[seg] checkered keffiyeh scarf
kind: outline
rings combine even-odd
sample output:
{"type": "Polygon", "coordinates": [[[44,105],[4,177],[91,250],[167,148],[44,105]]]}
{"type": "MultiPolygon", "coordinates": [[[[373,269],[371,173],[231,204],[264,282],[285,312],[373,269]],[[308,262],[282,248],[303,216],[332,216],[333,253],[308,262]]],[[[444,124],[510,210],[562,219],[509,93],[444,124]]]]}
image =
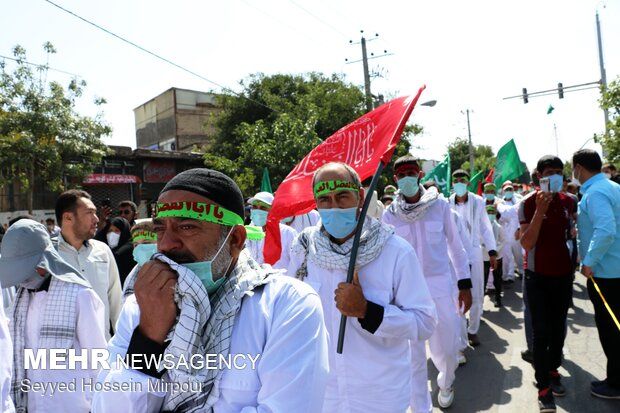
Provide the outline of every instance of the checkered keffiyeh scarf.
{"type": "Polygon", "coordinates": [[[420,186],[421,195],[420,199],[417,203],[411,204],[407,203],[403,195],[399,194],[396,199],[392,202],[388,208],[388,211],[404,222],[412,223],[422,218],[426,212],[434,203],[438,199],[440,195],[435,187],[431,187],[427,190],[422,186],[420,186]]]}
{"type": "MultiPolygon", "coordinates": [[[[182,356],[188,361],[193,354],[217,354],[222,357],[227,357],[230,349],[232,330],[244,296],[253,294],[254,289],[269,282],[268,276],[275,273],[260,266],[251,258],[247,252],[243,251],[240,256],[234,269],[223,285],[210,297],[201,281],[192,271],[170,260],[162,254],[155,255],[153,259],[158,259],[169,264],[172,269],[178,273],[178,278],[175,297],[180,313],[174,326],[168,335],[169,344],[164,354],[170,354],[175,361],[182,356]]],[[[167,394],[164,401],[163,411],[188,412],[212,412],[214,405],[220,397],[220,383],[223,371],[219,369],[192,369],[190,364],[187,369],[182,367],[166,371],[167,381],[181,383],[196,383],[202,385],[203,393],[175,391],[167,394]]],[[[127,279],[125,294],[132,293],[136,276],[127,279]]],[[[186,386],[192,389],[198,386],[186,386]]]]}
{"type": "MultiPolygon", "coordinates": [[[[77,314],[76,309],[78,292],[87,287],[71,282],[67,282],[52,276],[47,294],[45,307],[38,339],[38,349],[69,349],[73,347],[76,333],[77,314]]],[[[16,408],[16,412],[21,413],[27,412],[27,393],[20,390],[22,381],[26,378],[24,366],[25,331],[30,295],[27,289],[20,287],[17,292],[16,298],[10,311],[12,318],[10,329],[14,347],[13,358],[14,373],[11,386],[12,396],[16,408]]]]}
{"type": "MultiPolygon", "coordinates": [[[[353,236],[340,246],[331,241],[327,231],[317,226],[307,228],[297,236],[292,246],[293,253],[303,253],[306,258],[296,274],[296,278],[303,280],[307,274],[307,263],[308,259],[321,268],[332,270],[337,269],[347,271],[353,244],[353,236]]],[[[389,237],[393,235],[393,228],[373,218],[367,217],[362,228],[357,260],[357,266],[361,267],[375,260],[380,254],[389,237]]]]}

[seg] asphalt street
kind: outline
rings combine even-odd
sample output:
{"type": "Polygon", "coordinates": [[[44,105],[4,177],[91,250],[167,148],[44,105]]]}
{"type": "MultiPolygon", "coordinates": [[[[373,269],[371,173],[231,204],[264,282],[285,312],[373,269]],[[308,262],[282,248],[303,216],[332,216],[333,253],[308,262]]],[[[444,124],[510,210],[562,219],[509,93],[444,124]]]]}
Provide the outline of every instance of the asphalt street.
{"type": "MultiPolygon", "coordinates": [[[[484,313],[479,335],[482,344],[466,352],[467,364],[458,368],[455,386],[456,395],[454,405],[445,411],[458,412],[484,412],[515,413],[538,412],[537,391],[534,385],[534,371],[532,366],[521,358],[521,352],[526,346],[523,324],[523,313],[521,280],[517,279],[515,283],[504,290],[504,308],[496,309],[489,297],[485,297],[484,313]]],[[[600,344],[593,316],[593,308],[588,297],[584,276],[577,274],[574,286],[574,308],[569,309],[568,320],[569,327],[564,349],[564,361],[560,371],[568,394],[564,397],[556,397],[558,412],[620,413],[620,401],[602,400],[590,395],[590,381],[604,379],[606,360],[600,344]]],[[[436,370],[429,360],[429,375],[432,379],[429,384],[432,388],[434,411],[440,412],[437,402],[436,370]]]]}

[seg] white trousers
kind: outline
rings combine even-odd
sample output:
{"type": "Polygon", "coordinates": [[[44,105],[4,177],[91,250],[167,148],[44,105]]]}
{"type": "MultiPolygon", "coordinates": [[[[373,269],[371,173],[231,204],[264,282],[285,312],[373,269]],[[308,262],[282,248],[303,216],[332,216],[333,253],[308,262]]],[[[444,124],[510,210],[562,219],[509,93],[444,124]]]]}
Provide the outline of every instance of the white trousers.
{"type": "MultiPolygon", "coordinates": [[[[453,295],[444,297],[434,298],[438,317],[438,322],[433,334],[429,339],[430,357],[438,371],[437,384],[440,389],[448,389],[453,386],[455,378],[455,372],[458,366],[457,353],[459,349],[460,324],[457,309],[457,303],[453,295]]],[[[432,411],[432,401],[427,382],[428,378],[426,346],[424,341],[410,341],[412,364],[412,399],[411,404],[414,413],[426,413],[432,411]]]]}
{"type": "Polygon", "coordinates": [[[521,245],[519,241],[517,240],[516,240],[512,243],[511,244],[512,254],[514,258],[515,267],[523,276],[524,267],[523,269],[524,264],[523,259],[524,259],[523,254],[523,250],[521,245]]]}
{"type": "Polygon", "coordinates": [[[503,260],[503,280],[515,280],[515,259],[513,255],[512,246],[513,242],[507,243],[502,247],[501,256],[503,260]]]}
{"type": "Polygon", "coordinates": [[[471,291],[472,297],[472,305],[469,314],[469,319],[468,334],[477,334],[479,328],[483,310],[484,294],[484,279],[483,256],[481,247],[475,247],[470,254],[471,268],[471,277],[472,287],[471,291]]]}

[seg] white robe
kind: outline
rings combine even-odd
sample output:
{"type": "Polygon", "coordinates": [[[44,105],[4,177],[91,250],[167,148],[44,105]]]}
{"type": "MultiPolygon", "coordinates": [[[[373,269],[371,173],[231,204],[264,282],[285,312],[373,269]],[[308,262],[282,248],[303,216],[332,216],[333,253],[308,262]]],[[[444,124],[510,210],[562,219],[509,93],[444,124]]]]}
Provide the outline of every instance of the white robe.
{"type": "MultiPolygon", "coordinates": [[[[298,412],[303,413],[313,413],[321,410],[328,371],[327,350],[327,337],[319,297],[312,289],[300,282],[289,277],[273,275],[271,281],[251,295],[244,296],[240,310],[236,317],[231,339],[230,354],[260,355],[255,371],[248,362],[247,368],[224,370],[220,384],[221,397],[214,406],[214,411],[218,413],[298,412]]],[[[148,391],[147,382],[157,380],[139,371],[119,367],[100,374],[99,380],[111,383],[138,382],[143,391],[96,393],[93,402],[93,413],[107,412],[140,413],[160,412],[165,393],[148,391]]],[[[113,360],[119,354],[125,355],[134,330],[139,324],[140,310],[134,295],[130,295],[124,304],[117,326],[117,332],[110,342],[108,349],[113,360]]]]}
{"type": "MultiPolygon", "coordinates": [[[[383,216],[383,222],[394,226],[396,234],[402,237],[413,246],[421,262],[425,278],[436,307],[438,316],[438,325],[429,340],[431,358],[439,372],[437,381],[440,389],[450,389],[453,385],[457,366],[457,352],[460,348],[460,324],[456,299],[457,287],[450,267],[454,268],[458,280],[470,278],[469,260],[456,226],[449,203],[442,197],[426,210],[422,218],[412,223],[405,222],[387,209],[383,216]]],[[[427,412],[433,409],[427,383],[428,378],[425,341],[411,341],[412,359],[412,406],[416,412],[427,412]]]]}
{"type": "MultiPolygon", "coordinates": [[[[76,384],[75,391],[57,391],[53,394],[49,391],[28,391],[28,413],[82,412],[86,413],[90,411],[93,394],[87,387],[82,386],[82,382],[95,383],[99,370],[82,368],[78,362],[75,369],[66,368],[53,370],[40,368],[26,370],[26,378],[32,383],[69,383],[75,380],[76,384]]],[[[104,332],[104,306],[97,294],[91,288],[83,288],[77,295],[76,313],[77,313],[76,337],[72,348],[78,350],[95,349],[106,349],[106,342],[104,332]]],[[[25,329],[25,348],[38,349],[38,341],[40,328],[47,303],[47,291],[31,292],[25,329]]],[[[16,352],[24,349],[15,349],[16,352]]]]}
{"type": "Polygon", "coordinates": [[[480,324],[483,309],[484,291],[484,285],[482,245],[484,244],[487,250],[496,250],[496,245],[489,219],[486,212],[484,198],[469,192],[467,202],[461,204],[456,203],[455,194],[450,197],[451,208],[458,213],[463,220],[468,232],[471,244],[465,247],[469,254],[471,268],[472,292],[472,304],[469,314],[469,319],[468,334],[477,334],[480,324]]]}
{"type": "Polygon", "coordinates": [[[286,225],[293,229],[298,233],[302,232],[306,227],[314,226],[320,224],[321,218],[320,220],[320,215],[317,210],[312,210],[306,214],[295,216],[293,219],[293,221],[286,225]]]}
{"type": "Polygon", "coordinates": [[[8,327],[8,320],[5,315],[3,307],[0,305],[0,411],[4,413],[10,413],[14,412],[14,407],[11,398],[11,384],[13,357],[13,352],[12,343],[8,327]]]}
{"type": "MultiPolygon", "coordinates": [[[[280,258],[272,267],[278,269],[287,269],[289,264],[290,249],[293,241],[297,235],[297,232],[292,228],[283,224],[279,224],[280,228],[282,250],[280,258]]],[[[254,260],[260,264],[264,263],[263,251],[265,238],[261,240],[246,240],[246,248],[254,260]]]]}
{"type": "MultiPolygon", "coordinates": [[[[306,282],[319,293],[323,307],[326,327],[329,335],[329,360],[330,372],[323,412],[345,413],[358,412],[389,413],[404,412],[409,404],[410,396],[411,361],[410,357],[409,340],[427,340],[432,333],[436,323],[436,313],[434,303],[424,280],[420,264],[413,248],[399,236],[390,236],[378,258],[359,268],[359,280],[366,299],[384,307],[384,315],[381,324],[373,334],[363,329],[356,318],[347,318],[343,354],[336,354],[336,348],[341,315],[335,306],[334,293],[339,283],[346,281],[346,270],[328,270],[318,266],[308,259],[306,282]]],[[[289,274],[295,274],[304,259],[303,254],[292,254],[289,274]]]]}

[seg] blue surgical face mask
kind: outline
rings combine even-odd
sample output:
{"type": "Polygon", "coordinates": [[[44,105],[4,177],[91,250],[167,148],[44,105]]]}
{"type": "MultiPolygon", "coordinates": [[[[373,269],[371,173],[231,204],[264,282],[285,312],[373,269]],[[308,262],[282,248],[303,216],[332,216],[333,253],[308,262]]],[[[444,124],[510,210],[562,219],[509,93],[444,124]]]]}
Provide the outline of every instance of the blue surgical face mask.
{"type": "Polygon", "coordinates": [[[485,193],[484,196],[487,201],[494,201],[495,199],[495,195],[493,194],[489,194],[485,193]]]}
{"type": "Polygon", "coordinates": [[[150,260],[153,255],[157,252],[157,244],[154,243],[150,244],[140,244],[136,245],[133,249],[133,257],[135,262],[139,265],[143,265],[150,260]]]}
{"type": "Polygon", "coordinates": [[[262,227],[266,225],[268,213],[268,211],[266,211],[258,209],[252,209],[250,213],[250,217],[253,224],[256,226],[262,227]]]}
{"type": "Polygon", "coordinates": [[[453,184],[453,187],[456,195],[460,197],[465,195],[468,191],[467,186],[467,184],[459,182],[453,184]]]}
{"type": "Polygon", "coordinates": [[[406,197],[412,197],[416,195],[419,189],[418,176],[405,176],[397,181],[397,184],[401,193],[406,197]]]}
{"type": "Polygon", "coordinates": [[[548,177],[549,179],[549,186],[550,192],[556,193],[561,191],[562,190],[563,182],[563,176],[560,174],[555,174],[548,177]]]}
{"type": "Polygon", "coordinates": [[[329,234],[335,238],[340,239],[344,238],[349,235],[355,230],[357,223],[357,207],[342,209],[338,208],[326,209],[318,209],[319,214],[320,214],[323,226],[329,234]]]}
{"type": "Polygon", "coordinates": [[[223,249],[232,231],[232,227],[224,241],[214,256],[209,261],[205,261],[183,264],[181,265],[192,271],[201,281],[205,287],[209,295],[213,294],[225,281],[225,274],[220,274],[218,279],[214,282],[212,271],[212,263],[223,249]]]}
{"type": "Polygon", "coordinates": [[[494,214],[488,214],[489,219],[491,222],[492,223],[496,221],[496,215],[494,214]]]}
{"type": "Polygon", "coordinates": [[[511,200],[513,197],[513,193],[514,195],[513,191],[506,191],[504,194],[504,199],[509,200],[511,200]]]}

